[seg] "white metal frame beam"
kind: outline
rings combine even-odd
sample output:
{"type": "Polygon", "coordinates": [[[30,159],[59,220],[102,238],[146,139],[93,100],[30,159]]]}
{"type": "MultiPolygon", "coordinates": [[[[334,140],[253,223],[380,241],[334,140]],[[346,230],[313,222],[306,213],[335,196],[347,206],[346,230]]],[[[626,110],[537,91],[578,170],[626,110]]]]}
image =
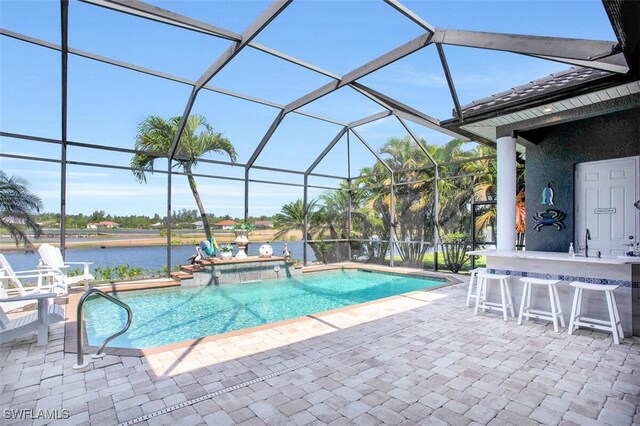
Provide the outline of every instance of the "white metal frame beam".
{"type": "Polygon", "coordinates": [[[534,55],[588,61],[594,61],[618,53],[618,42],[608,41],[540,36],[471,31],[444,29],[437,29],[433,37],[434,43],[503,51],[528,55],[534,55]]]}
{"type": "Polygon", "coordinates": [[[241,36],[235,33],[186,16],[175,13],[140,1],[130,0],[80,0],[81,2],[113,10],[134,16],[159,22],[201,33],[230,40],[239,41],[241,36]]]}
{"type": "Polygon", "coordinates": [[[328,83],[321,87],[286,105],[285,110],[287,112],[293,111],[328,94],[365,76],[406,56],[417,51],[430,44],[432,35],[431,33],[425,33],[402,45],[359,67],[344,75],[337,81],[328,83]]]}

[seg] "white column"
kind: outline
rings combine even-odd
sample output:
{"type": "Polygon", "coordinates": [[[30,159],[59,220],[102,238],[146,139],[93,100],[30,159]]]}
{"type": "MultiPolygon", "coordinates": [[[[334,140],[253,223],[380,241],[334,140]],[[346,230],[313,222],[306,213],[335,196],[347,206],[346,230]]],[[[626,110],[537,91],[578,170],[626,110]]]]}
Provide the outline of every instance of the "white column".
{"type": "Polygon", "coordinates": [[[516,139],[512,137],[502,137],[497,139],[497,250],[515,250],[516,232],[515,226],[516,220],[516,139]]]}

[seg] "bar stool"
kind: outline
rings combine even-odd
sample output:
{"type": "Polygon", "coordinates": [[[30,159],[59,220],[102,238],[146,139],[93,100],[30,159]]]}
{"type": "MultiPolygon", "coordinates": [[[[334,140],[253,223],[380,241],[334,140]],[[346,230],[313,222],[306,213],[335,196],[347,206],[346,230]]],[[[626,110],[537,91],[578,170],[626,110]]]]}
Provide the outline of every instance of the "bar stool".
{"type": "Polygon", "coordinates": [[[474,315],[477,315],[479,307],[484,312],[488,309],[502,312],[504,321],[507,321],[507,308],[509,308],[511,316],[515,317],[513,305],[508,283],[508,276],[480,272],[478,274],[479,286],[476,292],[476,303],[474,311],[474,315]],[[501,298],[501,303],[487,302],[487,297],[490,281],[493,280],[498,281],[500,286],[501,298]]]}
{"type": "Polygon", "coordinates": [[[479,286],[478,277],[478,273],[486,273],[488,269],[484,268],[474,268],[471,272],[468,290],[466,302],[466,307],[470,307],[471,303],[471,298],[476,298],[476,294],[478,290],[479,286]],[[474,285],[475,287],[475,293],[474,290],[474,285]]]}
{"type": "Polygon", "coordinates": [[[554,331],[558,333],[558,318],[563,328],[565,324],[556,285],[561,281],[559,280],[540,279],[529,277],[519,279],[524,283],[520,308],[518,319],[518,324],[521,325],[523,317],[529,320],[532,318],[553,321],[554,331]],[[549,294],[550,305],[551,311],[535,310],[531,309],[531,290],[534,285],[543,286],[547,286],[549,294]]]}
{"type": "Polygon", "coordinates": [[[607,285],[578,282],[573,282],[569,284],[575,288],[573,303],[568,332],[571,335],[575,329],[584,326],[589,328],[612,332],[614,343],[619,345],[619,339],[624,337],[614,291],[619,287],[616,285],[607,285]],[[582,300],[583,290],[604,292],[605,294],[609,317],[609,321],[605,321],[581,316],[582,300]]]}

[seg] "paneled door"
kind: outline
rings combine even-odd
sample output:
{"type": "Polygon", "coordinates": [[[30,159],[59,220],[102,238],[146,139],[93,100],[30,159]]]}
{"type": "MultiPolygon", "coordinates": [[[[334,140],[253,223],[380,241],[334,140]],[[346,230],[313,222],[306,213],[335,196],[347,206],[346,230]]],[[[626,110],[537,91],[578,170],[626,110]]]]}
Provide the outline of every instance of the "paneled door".
{"type": "Polygon", "coordinates": [[[632,235],[634,243],[638,241],[640,228],[640,211],[635,208],[634,204],[640,197],[638,180],[640,175],[640,157],[630,157],[617,159],[576,164],[575,177],[575,247],[584,246],[586,229],[590,231],[591,239],[589,243],[589,256],[595,256],[597,251],[601,251],[602,255],[623,255],[632,235]]]}

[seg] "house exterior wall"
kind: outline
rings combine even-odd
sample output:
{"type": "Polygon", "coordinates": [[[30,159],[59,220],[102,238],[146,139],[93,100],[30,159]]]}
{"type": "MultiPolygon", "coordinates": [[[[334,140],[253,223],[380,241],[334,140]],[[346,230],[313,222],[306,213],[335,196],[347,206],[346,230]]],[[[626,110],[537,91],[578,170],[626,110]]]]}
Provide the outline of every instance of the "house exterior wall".
{"type": "Polygon", "coordinates": [[[567,252],[570,244],[574,239],[574,170],[577,163],[635,156],[640,155],[640,108],[634,109],[521,133],[523,137],[536,145],[528,145],[526,151],[526,168],[525,173],[526,195],[526,216],[527,220],[526,241],[527,250],[567,252]],[[549,206],[541,206],[541,192],[550,180],[554,193],[554,208],[566,214],[564,221],[565,228],[558,232],[553,226],[542,227],[540,231],[534,230],[533,215],[549,206]]]}

